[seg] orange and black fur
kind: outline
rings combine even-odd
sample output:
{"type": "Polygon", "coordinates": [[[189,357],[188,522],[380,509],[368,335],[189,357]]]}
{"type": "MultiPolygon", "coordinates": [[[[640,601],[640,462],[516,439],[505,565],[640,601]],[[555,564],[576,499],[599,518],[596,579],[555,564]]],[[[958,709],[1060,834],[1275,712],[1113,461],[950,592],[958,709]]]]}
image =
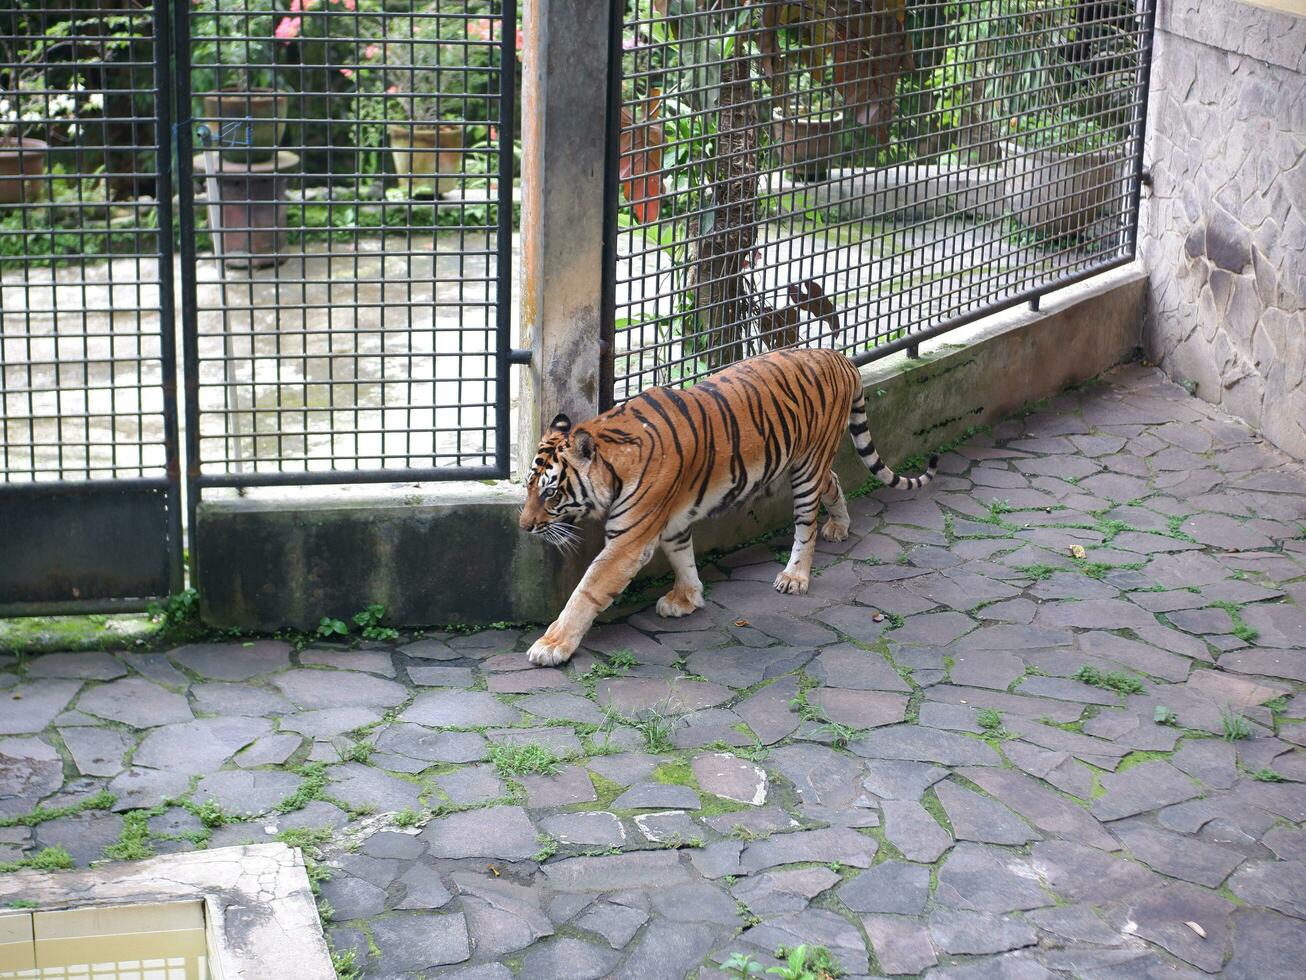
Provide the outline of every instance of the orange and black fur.
{"type": "Polygon", "coordinates": [[[922,477],[905,478],[894,473],[880,459],[869,436],[863,391],[857,368],[841,353],[824,349],[779,351],[740,362],[689,389],[653,388],[579,426],[560,414],[540,442],[529,478],[520,527],[565,547],[578,541],[577,521],[590,516],[605,518],[605,544],[555,622],[529,650],[530,661],[539,665],[557,665],[569,659],[597,614],[608,607],[660,545],[676,574],[673,589],[656,603],[659,615],[685,616],[704,604],[691,538],[692,522],[731,507],[777,479],[788,476],[793,488],[795,529],[790,561],[773,583],[779,593],[807,593],[820,504],[829,516],[821,531],[828,540],[843,540],[848,534],[850,514],[832,463],[846,426],[869,470],[890,487],[913,489],[926,485],[936,472],[937,456],[922,477]]]}

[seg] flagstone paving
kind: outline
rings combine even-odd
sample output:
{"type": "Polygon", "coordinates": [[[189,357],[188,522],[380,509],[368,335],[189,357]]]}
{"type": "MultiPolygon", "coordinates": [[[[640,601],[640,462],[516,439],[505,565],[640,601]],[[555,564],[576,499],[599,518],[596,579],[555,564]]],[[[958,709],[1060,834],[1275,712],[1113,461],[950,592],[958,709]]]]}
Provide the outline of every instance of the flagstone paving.
{"type": "Polygon", "coordinates": [[[75,653],[0,659],[0,862],[20,862],[60,845],[79,863],[273,838],[302,846],[315,871],[327,935],[369,977],[555,978],[720,976],[715,965],[740,952],[772,967],[777,945],[822,944],[851,976],[1010,977],[1301,977],[1306,917],[1306,470],[1150,370],[1134,365],[975,437],[943,457],[937,482],[913,497],[882,490],[852,501],[853,536],[822,545],[809,596],[779,597],[770,589],[784,538],[744,548],[704,567],[708,606],[684,620],[658,619],[646,597],[615,612],[562,671],[529,669],[530,630],[441,633],[349,647],[262,640],[196,644],[160,653],[75,653]]]}

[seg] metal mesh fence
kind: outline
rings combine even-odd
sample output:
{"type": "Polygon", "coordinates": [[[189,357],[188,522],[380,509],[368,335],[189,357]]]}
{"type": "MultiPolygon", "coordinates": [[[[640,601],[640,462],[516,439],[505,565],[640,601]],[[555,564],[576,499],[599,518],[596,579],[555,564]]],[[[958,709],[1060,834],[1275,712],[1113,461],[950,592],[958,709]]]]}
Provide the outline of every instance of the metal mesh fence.
{"type": "Polygon", "coordinates": [[[195,323],[194,370],[198,379],[192,447],[203,485],[322,482],[506,474],[506,349],[509,297],[500,269],[510,266],[515,14],[510,3],[468,0],[194,0],[189,13],[189,97],[198,127],[180,162],[195,201],[194,296],[186,311],[195,323]]]}
{"type": "Polygon", "coordinates": [[[170,236],[160,233],[160,215],[168,226],[168,187],[161,179],[153,11],[147,6],[108,11],[93,3],[20,2],[0,11],[0,485],[162,477],[169,456],[164,385],[170,368],[171,290],[170,236]]]}
{"type": "Polygon", "coordinates": [[[620,125],[611,129],[609,275],[615,278],[607,312],[614,399],[621,400],[653,384],[687,384],[751,353],[792,345],[834,346],[863,362],[1133,257],[1153,0],[812,0],[707,4],[691,0],[625,0],[620,61],[620,125]]]}

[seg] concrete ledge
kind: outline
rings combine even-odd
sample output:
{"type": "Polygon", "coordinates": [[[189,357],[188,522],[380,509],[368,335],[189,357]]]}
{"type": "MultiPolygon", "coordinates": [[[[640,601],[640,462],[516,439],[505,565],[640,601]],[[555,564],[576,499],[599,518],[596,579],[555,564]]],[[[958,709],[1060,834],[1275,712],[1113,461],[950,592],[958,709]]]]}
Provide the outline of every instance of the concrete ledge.
{"type": "Polygon", "coordinates": [[[22,871],[0,876],[0,910],[19,900],[33,904],[32,913],[197,900],[204,903],[210,974],[216,980],[264,980],[293,977],[297,980],[334,980],[336,974],[323,936],[317,909],[301,854],[279,842],[190,852],[77,871],[48,872],[22,871]]]}
{"type": "MultiPolygon", "coordinates": [[[[554,617],[588,561],[586,553],[570,559],[519,531],[515,523],[524,495],[520,485],[436,485],[403,496],[351,493],[346,500],[328,493],[290,499],[227,498],[202,501],[196,527],[197,581],[205,621],[214,625],[264,630],[315,627],[322,616],[347,617],[371,602],[385,603],[390,623],[414,626],[504,621],[547,622],[554,617]]],[[[998,313],[922,346],[920,360],[894,355],[861,369],[870,400],[873,438],[890,464],[954,440],[970,427],[998,422],[1026,405],[1097,375],[1129,357],[1139,346],[1146,301],[1146,275],[1130,266],[1045,297],[1038,313],[1023,307],[998,313]]],[[[791,522],[788,487],[777,485],[730,514],[695,525],[697,552],[728,548],[791,522]]],[[[845,487],[861,486],[868,474],[847,440],[837,466],[845,487]]],[[[658,556],[646,571],[655,575],[666,569],[658,556]]]]}

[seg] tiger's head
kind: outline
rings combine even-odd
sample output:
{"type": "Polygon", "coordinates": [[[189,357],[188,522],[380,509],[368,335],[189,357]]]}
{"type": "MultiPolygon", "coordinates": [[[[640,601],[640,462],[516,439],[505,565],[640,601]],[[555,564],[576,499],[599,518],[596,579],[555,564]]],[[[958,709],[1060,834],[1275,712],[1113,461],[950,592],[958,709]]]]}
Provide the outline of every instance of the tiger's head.
{"type": "Polygon", "coordinates": [[[581,428],[574,428],[567,415],[558,414],[539,444],[526,485],[526,501],[519,520],[521,529],[541,536],[566,551],[579,548],[581,536],[576,524],[599,505],[591,475],[597,454],[596,442],[589,432],[581,428]]]}

